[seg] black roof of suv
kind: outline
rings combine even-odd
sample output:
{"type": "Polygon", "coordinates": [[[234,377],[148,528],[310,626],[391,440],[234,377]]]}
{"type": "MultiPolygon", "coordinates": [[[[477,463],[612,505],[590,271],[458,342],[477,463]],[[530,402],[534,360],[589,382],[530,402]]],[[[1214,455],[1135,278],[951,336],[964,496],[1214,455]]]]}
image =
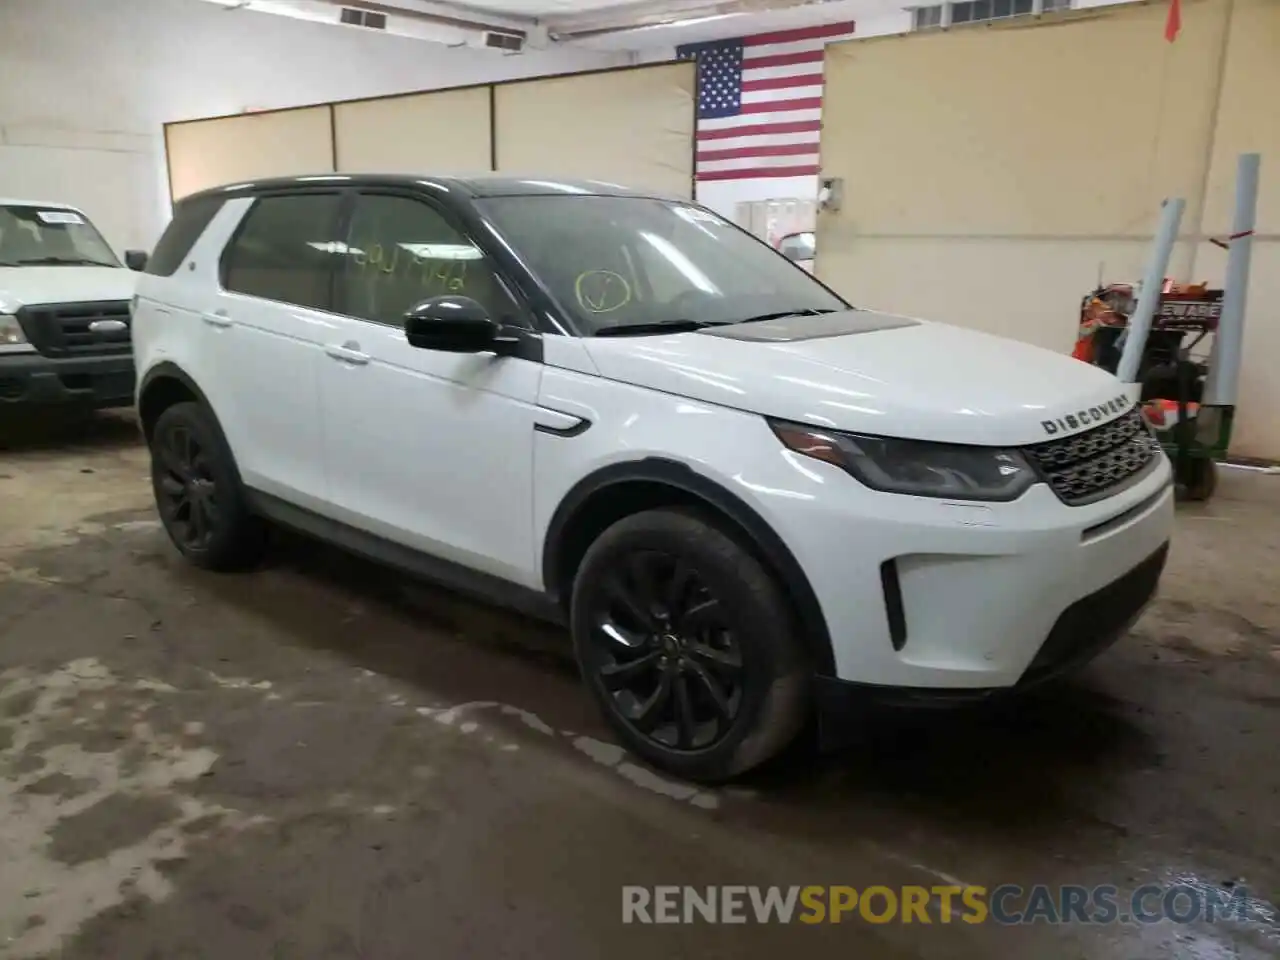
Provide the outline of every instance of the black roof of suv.
{"type": "Polygon", "coordinates": [[[684,199],[654,191],[635,189],[608,182],[584,179],[551,178],[547,179],[486,175],[464,177],[374,173],[318,173],[310,175],[265,178],[206,189],[183,197],[177,203],[183,203],[207,197],[233,198],[306,187],[333,186],[358,188],[397,186],[425,187],[430,190],[449,193],[453,192],[472,199],[506,196],[565,195],[584,195],[630,197],[658,197],[675,200],[684,199]]]}

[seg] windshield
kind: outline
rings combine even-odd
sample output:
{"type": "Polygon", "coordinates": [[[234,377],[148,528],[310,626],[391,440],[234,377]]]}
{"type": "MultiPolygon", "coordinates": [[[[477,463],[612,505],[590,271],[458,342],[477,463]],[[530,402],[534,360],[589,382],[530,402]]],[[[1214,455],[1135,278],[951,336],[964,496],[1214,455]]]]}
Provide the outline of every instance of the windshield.
{"type": "Polygon", "coordinates": [[[489,198],[480,204],[486,216],[549,289],[561,307],[572,315],[584,335],[678,325],[723,324],[796,313],[814,313],[850,309],[848,305],[778,253],[720,217],[689,204],[645,198],[558,195],[489,198]]]}
{"type": "Polygon", "coordinates": [[[0,266],[57,265],[95,265],[113,267],[121,266],[111,249],[84,215],[72,210],[24,205],[0,205],[0,266]]]}

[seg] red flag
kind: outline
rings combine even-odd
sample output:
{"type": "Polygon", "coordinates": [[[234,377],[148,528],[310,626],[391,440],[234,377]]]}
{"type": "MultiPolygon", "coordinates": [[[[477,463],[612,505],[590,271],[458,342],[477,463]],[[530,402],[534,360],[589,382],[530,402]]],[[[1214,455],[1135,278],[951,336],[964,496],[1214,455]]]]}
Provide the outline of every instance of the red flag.
{"type": "Polygon", "coordinates": [[[1181,0],[1170,0],[1170,4],[1164,32],[1165,39],[1169,42],[1174,42],[1182,26],[1181,15],[1181,0]]]}

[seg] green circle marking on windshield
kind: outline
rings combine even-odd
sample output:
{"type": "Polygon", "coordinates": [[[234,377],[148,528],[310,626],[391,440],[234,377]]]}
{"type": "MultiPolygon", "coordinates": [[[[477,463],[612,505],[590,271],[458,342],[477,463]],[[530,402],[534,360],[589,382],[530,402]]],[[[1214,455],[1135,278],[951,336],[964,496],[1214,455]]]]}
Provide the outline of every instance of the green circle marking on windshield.
{"type": "Polygon", "coordinates": [[[593,314],[603,314],[613,312],[627,305],[632,300],[632,288],[629,282],[621,275],[613,271],[605,270],[594,270],[581,273],[575,281],[575,294],[580,307],[593,314]]]}

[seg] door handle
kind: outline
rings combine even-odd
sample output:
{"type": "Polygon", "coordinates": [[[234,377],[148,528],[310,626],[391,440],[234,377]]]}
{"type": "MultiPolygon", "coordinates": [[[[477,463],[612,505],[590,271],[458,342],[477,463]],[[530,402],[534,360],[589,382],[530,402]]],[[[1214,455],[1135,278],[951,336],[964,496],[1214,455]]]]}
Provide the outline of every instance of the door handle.
{"type": "Polygon", "coordinates": [[[228,328],[233,325],[233,321],[222,311],[218,311],[213,313],[206,313],[202,314],[202,318],[205,323],[211,326],[219,328],[228,328]]]}
{"type": "Polygon", "coordinates": [[[353,365],[359,366],[366,365],[370,359],[368,355],[360,351],[359,344],[353,341],[348,341],[341,345],[331,345],[326,348],[326,354],[332,358],[353,365]]]}

